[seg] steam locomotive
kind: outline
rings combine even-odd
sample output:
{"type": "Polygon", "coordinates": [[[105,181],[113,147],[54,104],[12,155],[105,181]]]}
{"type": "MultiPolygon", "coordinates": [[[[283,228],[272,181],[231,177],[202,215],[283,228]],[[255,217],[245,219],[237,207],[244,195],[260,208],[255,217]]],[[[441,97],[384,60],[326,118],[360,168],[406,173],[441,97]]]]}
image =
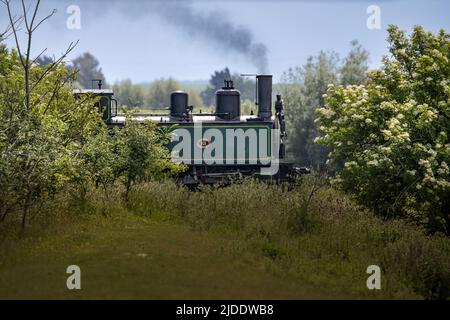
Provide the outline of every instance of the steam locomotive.
{"type": "MultiPolygon", "coordinates": [[[[256,75],[256,103],[258,110],[257,115],[241,115],[241,104],[240,91],[234,88],[232,80],[225,80],[225,86],[216,92],[216,104],[214,113],[193,113],[193,106],[189,106],[189,97],[187,93],[182,91],[171,92],[169,112],[165,114],[156,114],[134,115],[133,120],[143,122],[151,120],[157,123],[161,130],[167,130],[171,131],[172,140],[167,147],[171,152],[173,161],[183,163],[188,166],[188,170],[177,178],[183,183],[189,185],[224,183],[247,176],[254,177],[262,180],[280,182],[292,180],[300,175],[309,173],[308,168],[299,168],[285,160],[286,131],[283,101],[281,95],[277,95],[273,115],[272,104],[272,75],[256,75]]],[[[97,105],[106,124],[111,127],[118,126],[123,126],[126,120],[124,115],[118,115],[118,104],[114,97],[113,91],[108,89],[102,89],[102,83],[98,80],[98,89],[76,91],[77,94],[93,94],[99,98],[97,105]]]]}

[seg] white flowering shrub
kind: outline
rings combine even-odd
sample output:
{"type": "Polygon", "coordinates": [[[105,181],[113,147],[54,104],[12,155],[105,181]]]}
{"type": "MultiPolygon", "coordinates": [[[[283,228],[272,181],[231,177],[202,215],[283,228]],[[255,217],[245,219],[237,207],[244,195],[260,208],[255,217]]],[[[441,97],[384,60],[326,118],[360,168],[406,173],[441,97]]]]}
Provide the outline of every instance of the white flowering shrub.
{"type": "Polygon", "coordinates": [[[390,216],[403,216],[426,224],[434,229],[449,232],[450,210],[450,145],[449,141],[450,129],[450,34],[442,30],[436,35],[426,32],[420,27],[416,27],[410,36],[391,25],[388,29],[391,57],[383,58],[383,66],[378,70],[369,73],[369,83],[364,86],[329,86],[325,100],[325,106],[317,111],[317,122],[322,134],[316,141],[327,146],[330,150],[328,163],[338,171],[334,181],[345,190],[354,193],[360,202],[372,208],[378,213],[390,216]]]}

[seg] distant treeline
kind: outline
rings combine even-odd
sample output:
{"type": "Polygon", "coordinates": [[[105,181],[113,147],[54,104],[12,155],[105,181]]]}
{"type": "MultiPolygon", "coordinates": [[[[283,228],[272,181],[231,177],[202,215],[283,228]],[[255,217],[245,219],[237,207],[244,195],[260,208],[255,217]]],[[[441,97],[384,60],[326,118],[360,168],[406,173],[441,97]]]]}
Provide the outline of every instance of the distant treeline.
{"type": "MultiPolygon", "coordinates": [[[[177,90],[181,90],[186,91],[189,95],[189,104],[197,108],[195,109],[212,107],[214,103],[215,92],[224,85],[224,80],[233,80],[235,88],[240,90],[245,109],[250,109],[250,105],[255,102],[255,80],[240,76],[238,72],[232,73],[228,67],[214,72],[211,76],[207,84],[203,85],[182,83],[172,78],[161,78],[148,83],[141,84],[133,83],[131,79],[127,79],[113,83],[109,83],[103,73],[97,58],[90,53],[86,52],[71,61],[67,68],[77,70],[77,86],[86,89],[94,88],[95,84],[94,80],[103,80],[103,88],[112,88],[120,106],[125,107],[125,109],[157,109],[170,107],[170,93],[177,90]]],[[[42,56],[37,61],[39,65],[44,66],[53,63],[53,58],[46,56],[42,56]]]]}

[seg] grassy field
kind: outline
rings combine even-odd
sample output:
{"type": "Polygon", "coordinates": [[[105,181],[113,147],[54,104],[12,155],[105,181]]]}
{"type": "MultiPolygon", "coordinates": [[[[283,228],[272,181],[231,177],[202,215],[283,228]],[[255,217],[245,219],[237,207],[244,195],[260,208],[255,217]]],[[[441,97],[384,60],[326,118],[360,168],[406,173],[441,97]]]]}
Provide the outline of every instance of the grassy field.
{"type": "Polygon", "coordinates": [[[323,182],[308,179],[293,189],[250,182],[223,188],[206,188],[200,192],[190,192],[169,182],[143,184],[133,191],[127,204],[121,200],[120,190],[94,191],[83,201],[73,196],[62,195],[39,211],[24,235],[20,236],[14,220],[0,225],[0,299],[24,298],[31,299],[307,299],[402,299],[449,298],[450,243],[448,238],[439,235],[428,236],[418,227],[408,225],[402,221],[383,221],[361,208],[323,182]],[[371,291],[366,288],[366,268],[374,263],[382,268],[382,290],[371,291]],[[69,291],[66,287],[66,268],[70,265],[79,265],[82,273],[82,290],[69,291]]]}
{"type": "Polygon", "coordinates": [[[227,240],[216,235],[195,232],[184,226],[174,225],[147,219],[136,219],[131,216],[113,224],[106,221],[85,221],[90,227],[77,226],[72,231],[43,238],[28,238],[9,260],[1,264],[1,281],[0,298],[53,299],[90,299],[95,298],[118,299],[222,299],[243,298],[248,299],[291,298],[325,298],[334,296],[322,290],[318,291],[290,277],[271,269],[270,265],[251,253],[245,256],[239,256],[227,251],[227,240]],[[82,291],[69,291],[66,287],[66,267],[73,264],[79,265],[82,272],[82,291]]]}

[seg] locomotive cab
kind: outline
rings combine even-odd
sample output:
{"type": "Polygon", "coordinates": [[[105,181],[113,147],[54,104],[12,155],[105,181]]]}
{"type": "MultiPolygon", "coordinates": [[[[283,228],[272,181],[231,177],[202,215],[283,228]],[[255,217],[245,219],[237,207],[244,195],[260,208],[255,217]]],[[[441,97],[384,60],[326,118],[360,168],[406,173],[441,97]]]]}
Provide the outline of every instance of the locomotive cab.
{"type": "Polygon", "coordinates": [[[96,109],[102,114],[102,119],[108,124],[112,123],[112,118],[117,115],[117,100],[113,98],[113,91],[110,89],[102,89],[102,81],[97,79],[98,83],[98,89],[79,89],[73,90],[74,95],[78,98],[80,98],[84,95],[88,95],[90,94],[94,96],[99,98],[94,107],[96,109]]]}

